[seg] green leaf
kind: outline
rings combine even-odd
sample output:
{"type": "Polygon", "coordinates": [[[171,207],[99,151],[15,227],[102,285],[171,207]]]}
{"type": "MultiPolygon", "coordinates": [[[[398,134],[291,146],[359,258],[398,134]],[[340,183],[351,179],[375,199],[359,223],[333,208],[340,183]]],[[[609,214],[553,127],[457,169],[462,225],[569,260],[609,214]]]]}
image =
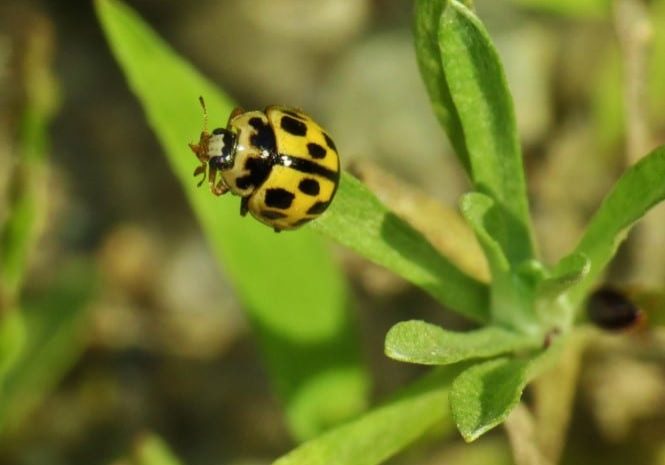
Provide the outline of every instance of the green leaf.
{"type": "Polygon", "coordinates": [[[545,297],[554,298],[578,283],[587,276],[590,270],[591,266],[589,258],[584,253],[575,253],[561,260],[551,274],[551,275],[539,283],[538,288],[539,295],[545,297]]]}
{"type": "Polygon", "coordinates": [[[591,266],[589,258],[581,253],[575,253],[560,261],[552,272],[545,278],[536,284],[536,296],[535,307],[543,327],[566,331],[574,321],[574,307],[569,300],[566,294],[568,290],[582,281],[589,273],[591,266]]]}
{"type": "Polygon", "coordinates": [[[665,146],[661,146],[642,159],[624,173],[606,197],[588,225],[578,245],[573,253],[585,255],[589,259],[590,269],[587,275],[573,286],[568,293],[570,300],[574,306],[579,305],[592,285],[615,253],[620,243],[624,240],[633,224],[651,208],[665,198],[665,146]]]}
{"type": "Polygon", "coordinates": [[[443,73],[438,35],[441,14],[445,0],[417,0],[415,4],[414,25],[414,37],[417,61],[436,116],[447,134],[455,151],[467,174],[471,175],[471,167],[461,121],[452,100],[449,88],[443,73]]]}
{"type": "Polygon", "coordinates": [[[360,182],[348,174],[344,174],[335,200],[326,214],[311,225],[311,228],[326,234],[352,249],[357,251],[374,262],[384,266],[424,289],[445,305],[474,320],[482,322],[489,320],[489,298],[487,286],[463,273],[449,260],[441,255],[427,240],[423,235],[390,211],[360,182]]]}
{"type": "Polygon", "coordinates": [[[502,328],[491,326],[468,332],[458,332],[448,331],[426,322],[413,320],[399,323],[392,327],[386,336],[385,351],[387,356],[400,361],[430,365],[444,365],[474,358],[486,358],[510,352],[536,348],[542,342],[502,328]]]}
{"type": "Polygon", "coordinates": [[[159,437],[153,434],[145,434],[139,438],[133,456],[132,465],[179,465],[182,463],[173,453],[165,442],[159,437]]]}
{"type": "Polygon", "coordinates": [[[21,312],[15,308],[8,309],[0,321],[0,385],[2,384],[5,374],[14,367],[17,361],[19,360],[25,345],[26,335],[25,324],[21,312]]]}
{"type": "Polygon", "coordinates": [[[8,213],[5,224],[0,225],[0,295],[11,303],[15,300],[19,291],[27,265],[28,258],[38,234],[41,221],[45,213],[47,181],[45,161],[48,143],[48,128],[57,108],[57,92],[51,68],[51,54],[45,51],[44,41],[52,40],[50,32],[38,23],[33,25],[31,33],[21,48],[24,55],[22,62],[22,97],[25,103],[19,118],[16,148],[16,163],[10,176],[9,197],[7,208],[8,213]]]}
{"type": "Polygon", "coordinates": [[[438,370],[385,405],[375,409],[361,417],[304,444],[274,462],[273,465],[373,465],[381,463],[419,438],[432,427],[438,425],[451,426],[447,402],[450,383],[461,369],[457,366],[438,370]]]}
{"type": "Polygon", "coordinates": [[[473,441],[492,428],[503,422],[513,408],[519,401],[523,390],[527,382],[526,375],[528,360],[501,358],[477,364],[463,372],[453,383],[450,395],[450,401],[453,417],[457,426],[465,441],[469,442],[473,441]]]}
{"type": "Polygon", "coordinates": [[[321,239],[311,231],[303,230],[278,234],[254,220],[238,216],[239,199],[230,195],[220,198],[214,196],[206,189],[197,189],[192,173],[198,162],[186,144],[198,139],[203,123],[197,97],[204,96],[214,126],[223,125],[233,106],[230,100],[179,56],[129,8],[118,0],[98,0],[96,4],[98,16],[112,50],[142,106],[171,166],[183,189],[221,266],[232,281],[249,314],[274,383],[287,405],[287,413],[291,428],[300,439],[311,436],[343,418],[355,414],[364,407],[368,384],[367,376],[360,362],[356,338],[349,317],[349,301],[345,282],[321,239]]]}
{"type": "Polygon", "coordinates": [[[450,394],[450,402],[453,418],[465,441],[470,442],[504,421],[518,402],[527,383],[551,365],[563,346],[560,339],[549,348],[527,358],[500,358],[482,362],[467,369],[458,376],[453,383],[450,394]]]}
{"type": "Polygon", "coordinates": [[[492,276],[491,289],[492,307],[492,321],[501,325],[519,329],[525,332],[534,332],[536,328],[531,309],[532,305],[531,294],[528,288],[520,282],[520,278],[513,270],[500,245],[489,232],[501,227],[503,221],[502,214],[491,197],[480,193],[470,193],[463,196],[460,205],[462,213],[473,229],[485,253],[492,276]]]}
{"type": "Polygon", "coordinates": [[[446,82],[461,125],[470,162],[472,179],[476,190],[492,197],[500,211],[500,223],[489,231],[501,246],[509,262],[515,266],[534,256],[521,152],[517,133],[512,99],[507,86],[503,68],[496,50],[480,20],[465,6],[454,0],[447,0],[443,9],[438,33],[441,61],[446,82]]]}
{"type": "Polygon", "coordinates": [[[17,427],[31,410],[49,393],[76,361],[85,347],[85,327],[87,320],[87,306],[97,287],[97,275],[88,263],[73,263],[61,268],[57,281],[49,291],[36,302],[25,304],[23,322],[26,338],[24,347],[18,358],[4,378],[0,391],[0,428],[5,434],[17,427]]]}

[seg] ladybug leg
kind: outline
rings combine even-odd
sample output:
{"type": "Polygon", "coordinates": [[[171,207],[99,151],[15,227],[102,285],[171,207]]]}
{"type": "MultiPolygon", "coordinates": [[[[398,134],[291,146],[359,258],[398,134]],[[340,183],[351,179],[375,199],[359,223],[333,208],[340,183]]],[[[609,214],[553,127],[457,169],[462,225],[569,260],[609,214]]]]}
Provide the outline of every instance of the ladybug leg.
{"type": "Polygon", "coordinates": [[[282,230],[276,227],[273,228],[275,233],[280,233],[281,231],[282,230]]]}
{"type": "Polygon", "coordinates": [[[208,164],[209,170],[208,179],[211,190],[212,193],[217,196],[220,196],[226,193],[229,189],[224,182],[223,178],[220,178],[218,182],[216,179],[217,171],[218,171],[215,167],[210,164],[208,164]]]}
{"type": "Polygon", "coordinates": [[[240,209],[240,215],[244,217],[245,216],[246,216],[249,210],[249,204],[248,206],[249,201],[249,197],[243,197],[241,198],[240,209]]]}
{"type": "Polygon", "coordinates": [[[218,196],[220,196],[228,192],[229,188],[227,187],[222,179],[220,179],[217,183],[217,184],[211,187],[211,189],[212,193],[218,196]]]}
{"type": "Polygon", "coordinates": [[[229,116],[227,126],[228,127],[233,119],[247,111],[240,107],[235,107],[229,116]]]}
{"type": "Polygon", "coordinates": [[[206,178],[205,170],[207,165],[203,164],[197,167],[194,171],[193,176],[196,177],[202,174],[203,174],[203,176],[199,183],[198,182],[197,187],[199,187],[205,182],[206,178]]]}

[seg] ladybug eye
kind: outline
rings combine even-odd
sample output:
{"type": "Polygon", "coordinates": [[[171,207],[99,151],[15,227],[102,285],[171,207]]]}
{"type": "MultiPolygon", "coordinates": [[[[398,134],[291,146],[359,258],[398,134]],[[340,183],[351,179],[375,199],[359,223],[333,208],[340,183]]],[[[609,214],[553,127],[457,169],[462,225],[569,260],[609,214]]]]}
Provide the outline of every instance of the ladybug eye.
{"type": "Polygon", "coordinates": [[[217,156],[211,157],[209,161],[209,165],[215,169],[223,171],[228,170],[232,168],[234,164],[234,160],[232,156],[228,155],[223,155],[221,156],[217,156]]]}

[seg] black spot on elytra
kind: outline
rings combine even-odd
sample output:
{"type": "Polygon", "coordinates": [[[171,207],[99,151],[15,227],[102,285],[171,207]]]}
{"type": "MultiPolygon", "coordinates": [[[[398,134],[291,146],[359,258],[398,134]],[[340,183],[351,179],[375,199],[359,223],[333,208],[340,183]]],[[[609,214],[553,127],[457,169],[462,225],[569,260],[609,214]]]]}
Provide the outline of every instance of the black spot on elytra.
{"type": "Polygon", "coordinates": [[[316,202],[313,206],[308,209],[307,214],[316,215],[323,213],[327,208],[329,206],[329,202],[325,202],[319,201],[320,202],[316,202]]]}
{"type": "Polygon", "coordinates": [[[301,226],[311,221],[314,218],[309,218],[305,217],[305,218],[300,219],[292,223],[291,226],[293,228],[301,226]]]}
{"type": "Polygon", "coordinates": [[[291,169],[304,173],[322,176],[323,177],[337,184],[339,177],[339,171],[333,171],[322,165],[309,159],[285,155],[281,155],[276,162],[291,169]]]}
{"type": "Polygon", "coordinates": [[[324,132],[323,135],[327,145],[328,145],[328,147],[336,152],[337,152],[336,146],[334,142],[328,134],[324,132]]]}
{"type": "Polygon", "coordinates": [[[325,157],[327,152],[325,148],[318,144],[314,143],[308,143],[307,146],[308,152],[312,158],[319,159],[321,159],[325,157]]]}
{"type": "Polygon", "coordinates": [[[291,116],[300,120],[304,120],[303,121],[306,119],[302,115],[294,111],[290,110],[281,110],[283,113],[291,116]]]}
{"type": "Polygon", "coordinates": [[[281,118],[280,125],[283,130],[293,135],[298,136],[305,136],[307,132],[307,128],[306,124],[301,121],[290,116],[286,115],[281,118]]]}
{"type": "Polygon", "coordinates": [[[255,188],[259,187],[267,178],[270,173],[272,166],[268,160],[260,158],[247,158],[244,168],[250,173],[236,179],[236,185],[239,189],[244,190],[253,186],[255,188]]]}
{"type": "Polygon", "coordinates": [[[274,131],[271,126],[260,117],[254,117],[249,120],[249,124],[255,129],[256,133],[250,136],[250,143],[254,146],[262,150],[268,151],[272,153],[276,152],[276,143],[274,131]]]}
{"type": "Polygon", "coordinates": [[[287,217],[287,215],[281,212],[268,210],[261,210],[260,215],[262,217],[269,220],[279,219],[287,217]]]}
{"type": "Polygon", "coordinates": [[[310,178],[306,178],[301,180],[298,187],[300,191],[306,194],[311,196],[315,196],[319,194],[320,190],[320,186],[317,180],[310,178]]]}
{"type": "Polygon", "coordinates": [[[287,209],[290,207],[295,196],[293,193],[281,188],[271,188],[267,190],[265,196],[265,202],[268,207],[276,208],[281,209],[287,209]]]}

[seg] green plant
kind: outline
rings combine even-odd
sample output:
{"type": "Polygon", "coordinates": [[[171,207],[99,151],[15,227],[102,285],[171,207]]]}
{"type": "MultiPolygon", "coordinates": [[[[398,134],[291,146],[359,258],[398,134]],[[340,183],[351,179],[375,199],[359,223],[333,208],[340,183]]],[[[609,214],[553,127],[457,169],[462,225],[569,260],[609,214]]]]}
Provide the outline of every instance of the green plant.
{"type": "Polygon", "coordinates": [[[239,220],[235,202],[220,201],[195,189],[191,176],[193,165],[185,146],[201,130],[197,96],[205,95],[211,115],[226,115],[233,106],[230,100],[182,60],[130,10],[117,0],[97,0],[97,12],[112,49],[139,101],[215,252],[231,276],[250,313],[277,388],[285,400],[293,432],[301,438],[308,438],[362,408],[368,380],[358,358],[348,319],[348,303],[343,282],[316,233],[322,233],[423,288],[443,304],[482,326],[468,333],[455,333],[421,321],[401,322],[386,335],[386,354],[401,361],[445,366],[383,406],[311,440],[274,462],[278,464],[376,464],[394,454],[438,423],[453,421],[468,442],[504,421],[517,404],[526,385],[556,363],[564,349],[573,345],[580,328],[582,303],[632,225],[665,196],[665,148],[656,149],[624,173],[594,215],[575,249],[552,267],[539,261],[531,228],[521,154],[511,99],[497,52],[485,28],[468,4],[454,0],[417,0],[416,5],[416,53],[437,116],[454,147],[474,189],[460,200],[460,209],[483,248],[492,276],[488,284],[468,275],[428,243],[421,234],[381,204],[371,192],[350,175],[344,173],[335,202],[324,216],[297,234],[275,236],[266,228],[239,220]],[[267,270],[275,263],[289,263],[294,271],[285,282],[276,282],[267,270]],[[313,284],[303,292],[301,281],[313,284]]]}
{"type": "Polygon", "coordinates": [[[26,298],[21,294],[29,266],[29,259],[37,245],[37,239],[43,228],[48,182],[48,127],[56,112],[58,100],[58,92],[50,69],[52,37],[44,23],[33,18],[25,19],[32,33],[18,54],[17,73],[24,91],[24,98],[15,130],[16,143],[11,153],[0,153],[0,157],[7,155],[10,184],[6,213],[0,227],[0,441],[11,442],[12,435],[29,413],[54,387],[80,356],[85,346],[84,332],[88,314],[87,309],[97,284],[94,267],[89,260],[78,258],[68,260],[62,263],[57,277],[45,288],[41,289],[38,297],[26,298]]]}

